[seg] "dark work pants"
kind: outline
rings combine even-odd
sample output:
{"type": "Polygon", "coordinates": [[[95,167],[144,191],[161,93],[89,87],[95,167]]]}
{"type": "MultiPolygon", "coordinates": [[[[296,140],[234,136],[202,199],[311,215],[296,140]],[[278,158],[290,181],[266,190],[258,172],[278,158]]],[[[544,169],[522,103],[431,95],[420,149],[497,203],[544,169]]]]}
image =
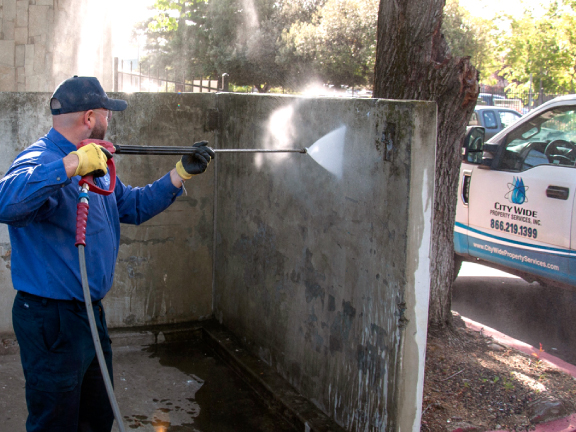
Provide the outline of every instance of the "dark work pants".
{"type": "MultiPolygon", "coordinates": [[[[27,432],[110,432],[114,418],[96,356],[84,303],[75,301],[53,300],[35,296],[19,291],[15,299],[12,312],[14,329],[20,348],[20,354],[26,382],[26,397],[28,412],[26,427],[27,432]]],[[[112,377],[112,353],[102,305],[99,301],[93,303],[94,312],[101,342],[109,373],[112,377]]]]}

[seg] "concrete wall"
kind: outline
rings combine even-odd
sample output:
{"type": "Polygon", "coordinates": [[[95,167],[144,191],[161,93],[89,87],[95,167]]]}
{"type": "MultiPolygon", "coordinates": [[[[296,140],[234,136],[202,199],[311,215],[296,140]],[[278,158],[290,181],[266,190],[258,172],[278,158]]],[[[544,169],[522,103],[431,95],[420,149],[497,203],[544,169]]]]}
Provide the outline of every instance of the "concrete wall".
{"type": "MultiPolygon", "coordinates": [[[[122,225],[121,244],[113,288],[105,300],[110,327],[179,322],[202,319],[212,315],[212,262],[214,170],[210,167],[204,175],[194,177],[186,183],[189,195],[180,197],[168,210],[140,226],[122,225]]],[[[107,139],[118,144],[185,145],[204,139],[214,142],[214,133],[205,131],[206,114],[215,105],[214,95],[165,94],[161,96],[150,94],[121,94],[116,96],[128,100],[128,110],[113,115],[107,139]]],[[[13,160],[19,152],[45,134],[51,126],[51,115],[47,106],[51,93],[0,93],[0,175],[4,175],[13,160]]],[[[119,178],[126,184],[143,186],[167,173],[178,160],[178,156],[145,156],[117,155],[116,161],[119,178]]],[[[0,333],[12,333],[11,306],[15,294],[10,277],[10,248],[7,225],[0,224],[0,333]]]]}
{"type": "MultiPolygon", "coordinates": [[[[43,135],[49,130],[51,123],[51,118],[46,94],[0,93],[0,175],[4,176],[11,163],[18,153],[37,140],[39,136],[43,135]]],[[[0,333],[12,333],[11,309],[15,291],[12,287],[10,274],[11,252],[7,226],[0,223],[0,333]]]]}
{"type": "Polygon", "coordinates": [[[312,99],[250,95],[220,95],[217,103],[223,117],[217,146],[242,148],[307,147],[344,124],[346,128],[342,179],[324,170],[309,155],[241,154],[221,156],[217,162],[215,316],[227,327],[242,336],[265,361],[272,365],[300,391],[350,431],[419,430],[429,285],[429,256],[433,195],[436,110],[433,103],[369,100],[312,99]]]}
{"type": "MultiPolygon", "coordinates": [[[[122,240],[114,287],[105,300],[110,327],[198,320],[214,314],[227,327],[241,338],[306,396],[350,431],[419,430],[423,381],[429,284],[429,252],[431,228],[436,112],[434,103],[373,100],[319,99],[254,95],[212,94],[120,94],[129,101],[129,109],[113,116],[108,139],[119,144],[182,145],[207,138],[217,148],[307,148],[334,130],[346,126],[342,176],[338,179],[305,154],[218,154],[207,173],[187,181],[188,197],[181,197],[169,210],[139,227],[122,225],[122,240]],[[208,132],[207,116],[216,107],[220,114],[218,133],[208,132]]],[[[4,174],[17,153],[49,130],[48,94],[0,93],[0,175],[4,174]]],[[[119,176],[126,184],[143,185],[171,169],[178,157],[170,156],[116,156],[119,176]]],[[[10,311],[14,294],[9,277],[10,249],[6,226],[0,224],[0,332],[11,332],[10,311]]]]}
{"type": "Polygon", "coordinates": [[[58,83],[74,75],[84,75],[97,76],[106,90],[112,90],[112,59],[110,17],[111,8],[106,5],[106,0],[99,2],[91,2],[67,0],[0,0],[0,91],[52,92],[58,83]],[[86,17],[90,17],[90,23],[86,22],[86,17]],[[96,29],[93,23],[98,23],[96,29]]]}

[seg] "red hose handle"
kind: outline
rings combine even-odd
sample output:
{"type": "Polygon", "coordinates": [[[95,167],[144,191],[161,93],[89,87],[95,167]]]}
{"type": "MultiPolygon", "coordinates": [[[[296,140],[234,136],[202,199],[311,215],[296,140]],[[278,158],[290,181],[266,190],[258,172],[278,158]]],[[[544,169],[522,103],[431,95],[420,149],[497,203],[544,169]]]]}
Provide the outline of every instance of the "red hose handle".
{"type": "MultiPolygon", "coordinates": [[[[110,176],[110,186],[108,190],[102,189],[95,185],[93,175],[87,175],[82,177],[78,185],[81,186],[88,183],[90,191],[101,195],[108,196],[114,191],[116,182],[116,172],[114,159],[110,158],[107,162],[107,166],[108,172],[110,176]]],[[[77,147],[80,148],[88,144],[93,143],[101,146],[107,149],[111,153],[115,153],[115,148],[112,143],[107,141],[94,139],[88,139],[81,141],[77,147]]]]}
{"type": "Polygon", "coordinates": [[[86,246],[86,230],[89,208],[89,203],[77,203],[76,235],[76,239],[75,246],[78,247],[79,245],[86,246]]]}

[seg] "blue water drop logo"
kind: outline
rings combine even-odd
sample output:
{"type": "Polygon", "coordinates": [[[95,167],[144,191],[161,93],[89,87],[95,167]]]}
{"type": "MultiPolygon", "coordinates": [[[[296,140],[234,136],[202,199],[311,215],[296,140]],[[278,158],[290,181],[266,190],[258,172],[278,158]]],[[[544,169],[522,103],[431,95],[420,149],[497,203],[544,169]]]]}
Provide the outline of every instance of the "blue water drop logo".
{"type": "Polygon", "coordinates": [[[520,177],[513,177],[513,182],[507,184],[509,190],[504,197],[514,204],[518,204],[520,205],[528,202],[526,194],[527,190],[528,192],[528,187],[524,185],[523,179],[520,177]]]}

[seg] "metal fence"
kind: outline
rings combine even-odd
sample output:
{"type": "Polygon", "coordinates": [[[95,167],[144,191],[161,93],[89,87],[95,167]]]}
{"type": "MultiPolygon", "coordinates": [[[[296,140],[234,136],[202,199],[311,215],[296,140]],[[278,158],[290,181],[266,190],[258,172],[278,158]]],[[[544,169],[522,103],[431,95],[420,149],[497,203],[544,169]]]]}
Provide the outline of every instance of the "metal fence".
{"type": "Polygon", "coordinates": [[[165,69],[162,71],[158,69],[152,71],[149,67],[143,70],[141,65],[134,67],[132,61],[125,61],[114,58],[114,77],[113,90],[118,92],[210,92],[227,91],[228,85],[227,78],[227,74],[220,78],[187,77],[176,72],[165,69]]]}
{"type": "Polygon", "coordinates": [[[520,113],[524,114],[552,99],[562,94],[549,94],[542,91],[538,92],[522,91],[507,91],[503,89],[499,90],[491,89],[482,89],[479,95],[477,105],[491,105],[514,109],[520,113]]]}

